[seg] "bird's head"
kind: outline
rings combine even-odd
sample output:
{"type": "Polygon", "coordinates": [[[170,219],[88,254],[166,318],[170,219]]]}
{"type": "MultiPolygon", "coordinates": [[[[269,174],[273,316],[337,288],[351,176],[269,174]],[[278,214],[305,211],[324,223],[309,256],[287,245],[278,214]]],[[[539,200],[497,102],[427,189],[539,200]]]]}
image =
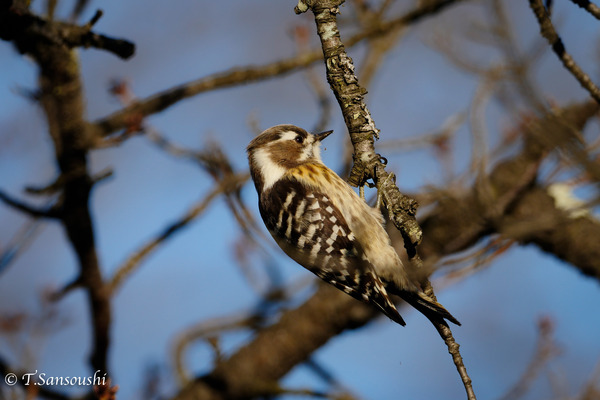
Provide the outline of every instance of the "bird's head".
{"type": "Polygon", "coordinates": [[[302,164],[314,162],[321,163],[320,152],[320,142],[334,131],[327,131],[313,135],[303,129],[293,125],[286,124],[272,127],[264,131],[249,143],[247,149],[251,175],[259,192],[268,188],[284,175],[286,171],[302,164]]]}

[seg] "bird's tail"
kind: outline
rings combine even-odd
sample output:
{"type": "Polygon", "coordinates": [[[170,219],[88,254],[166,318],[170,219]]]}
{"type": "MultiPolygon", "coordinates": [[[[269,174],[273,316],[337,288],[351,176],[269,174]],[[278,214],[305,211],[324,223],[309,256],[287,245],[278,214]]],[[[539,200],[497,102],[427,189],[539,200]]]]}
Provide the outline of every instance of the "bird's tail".
{"type": "Polygon", "coordinates": [[[443,318],[455,324],[460,326],[461,324],[453,315],[440,304],[428,296],[423,292],[400,291],[399,296],[423,314],[429,318],[434,317],[443,318]]]}

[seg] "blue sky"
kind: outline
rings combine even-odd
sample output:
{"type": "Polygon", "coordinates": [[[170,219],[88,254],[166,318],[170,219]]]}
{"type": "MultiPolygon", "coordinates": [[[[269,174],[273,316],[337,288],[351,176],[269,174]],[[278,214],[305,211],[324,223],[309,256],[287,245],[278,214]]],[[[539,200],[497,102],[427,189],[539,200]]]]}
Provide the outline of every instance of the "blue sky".
{"type": "MultiPolygon", "coordinates": [[[[498,398],[519,378],[533,353],[537,339],[536,322],[542,314],[553,317],[561,353],[547,368],[560,377],[570,395],[585,381],[600,358],[598,305],[600,296],[598,283],[532,246],[513,249],[483,271],[438,293],[439,299],[464,325],[453,329],[480,399],[498,398]]],[[[310,15],[294,16],[292,2],[275,1],[191,2],[136,1],[93,3],[84,20],[100,5],[105,13],[95,30],[116,37],[124,37],[136,43],[136,56],[127,62],[97,50],[80,50],[88,116],[92,121],[121,107],[108,93],[109,82],[116,78],[127,79],[136,95],[142,98],[166,88],[236,66],[263,64],[296,54],[290,31],[299,23],[315,31],[310,15]]],[[[240,234],[223,201],[218,200],[195,222],[154,253],[123,286],[113,301],[114,316],[110,362],[117,383],[121,385],[120,399],[138,399],[144,369],[152,363],[170,365],[173,342],[179,332],[201,320],[248,310],[260,299],[241,274],[230,249],[240,234]]],[[[193,164],[165,154],[143,137],[134,137],[119,147],[93,151],[89,161],[94,173],[110,167],[115,175],[95,188],[91,202],[102,269],[107,277],[133,252],[210,191],[212,180],[193,164]]],[[[400,393],[409,399],[462,398],[463,389],[445,348],[429,321],[410,309],[402,313],[408,324],[404,329],[382,318],[361,330],[340,335],[313,355],[355,394],[365,399],[394,399],[400,393]]],[[[411,31],[393,51],[369,89],[368,104],[383,139],[407,137],[437,129],[450,116],[467,111],[478,82],[470,75],[455,68],[427,44],[432,31],[467,30],[457,24],[461,13],[484,14],[483,8],[462,6],[411,31]]],[[[253,135],[248,120],[255,119],[261,129],[280,123],[292,123],[310,129],[318,120],[318,106],[302,72],[274,80],[205,94],[186,100],[145,122],[182,147],[202,148],[210,139],[220,142],[239,171],[246,168],[245,147],[253,135]]],[[[52,147],[40,110],[15,93],[17,88],[35,88],[36,68],[4,42],[0,46],[0,189],[21,197],[25,185],[43,186],[56,176],[52,147]]],[[[58,224],[44,222],[26,252],[0,274],[0,313],[39,313],[39,293],[50,286],[56,288],[71,280],[77,271],[74,257],[58,224]]],[[[42,339],[32,335],[26,342],[39,352],[21,368],[35,368],[57,376],[88,373],[86,359],[89,349],[87,310],[83,294],[75,290],[57,305],[69,318],[68,326],[42,339]]],[[[598,23],[575,6],[556,4],[555,12],[568,49],[592,77],[596,77],[598,23]]],[[[441,169],[431,152],[424,150],[387,157],[402,189],[417,191],[425,185],[444,184],[441,169]]],[[[534,76],[543,93],[562,104],[587,97],[548,50],[534,76]]],[[[538,27],[527,5],[506,2],[522,50],[538,40],[538,27]]],[[[329,127],[337,131],[327,142],[324,161],[333,168],[340,167],[340,147],[346,139],[341,114],[335,107],[329,127]]],[[[4,248],[28,219],[0,204],[0,251],[4,248]]],[[[493,103],[487,112],[487,126],[492,144],[511,123],[493,103]]],[[[202,345],[194,346],[186,360],[196,374],[210,369],[210,352],[202,345]]],[[[470,136],[464,126],[456,138],[455,168],[461,171],[468,163],[470,136]]],[[[307,277],[307,272],[272,250],[286,283],[307,277]]],[[[291,387],[315,386],[315,378],[301,365],[284,380],[291,387]]],[[[527,398],[543,398],[552,395],[546,376],[539,378],[527,398]]],[[[498,55],[481,47],[471,54],[484,66],[498,61],[498,55]]],[[[16,362],[14,343],[0,337],[0,354],[16,362]]],[[[224,350],[232,351],[248,337],[243,333],[226,336],[224,350]]],[[[254,188],[248,184],[242,194],[253,212],[258,216],[254,188]]],[[[359,47],[350,52],[358,64],[365,50],[359,47]]],[[[71,2],[63,0],[58,12],[64,16],[71,2]]],[[[589,137],[598,137],[597,127],[591,127],[589,137]]],[[[350,6],[344,6],[342,16],[349,14],[350,6]]]]}

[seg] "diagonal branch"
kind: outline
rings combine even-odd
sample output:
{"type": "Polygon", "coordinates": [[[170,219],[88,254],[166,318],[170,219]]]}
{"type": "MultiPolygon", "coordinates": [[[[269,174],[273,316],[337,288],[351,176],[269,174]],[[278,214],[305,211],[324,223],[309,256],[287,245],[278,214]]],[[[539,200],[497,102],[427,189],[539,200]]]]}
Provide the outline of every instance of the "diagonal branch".
{"type": "MultiPolygon", "coordinates": [[[[373,179],[388,209],[390,218],[401,233],[409,256],[420,265],[420,259],[416,252],[416,246],[421,242],[422,232],[415,218],[417,202],[401,193],[395,183],[395,176],[385,170],[385,164],[381,156],[375,153],[374,141],[379,138],[379,131],[376,127],[364,100],[366,90],[359,85],[352,59],[347,55],[337,24],[338,8],[345,0],[315,0],[305,2],[300,0],[295,10],[298,14],[309,9],[314,13],[318,34],[322,45],[327,74],[327,79],[339,104],[354,147],[353,165],[349,180],[351,184],[363,186],[368,179],[373,179]]],[[[457,344],[449,327],[442,318],[428,317],[446,344],[465,388],[469,400],[476,398],[473,388],[457,344]]],[[[427,280],[424,285],[427,294],[435,300],[435,296],[430,284],[427,280]]]]}
{"type": "MultiPolygon", "coordinates": [[[[95,121],[90,129],[93,137],[100,138],[110,135],[120,130],[128,128],[132,122],[141,119],[146,116],[162,111],[184,99],[209,91],[268,79],[280,76],[308,66],[313,63],[323,58],[322,50],[318,49],[301,54],[295,57],[264,65],[236,68],[191,81],[140,100],[110,115],[95,121]]],[[[403,26],[415,23],[428,16],[440,11],[451,4],[460,2],[462,0],[439,0],[437,1],[429,2],[392,20],[371,26],[348,39],[346,46],[351,47],[367,39],[384,36],[391,31],[403,26]]]]}
{"type": "MultiPolygon", "coordinates": [[[[478,242],[483,237],[492,233],[498,233],[522,243],[531,243],[571,264],[585,274],[600,279],[600,249],[595,240],[600,234],[600,224],[593,218],[570,216],[567,210],[563,210],[545,188],[536,185],[537,170],[541,161],[549,152],[563,149],[576,132],[582,129],[598,111],[599,105],[593,101],[573,104],[556,110],[526,127],[524,146],[520,153],[497,164],[487,176],[481,179],[483,183],[464,193],[441,196],[434,210],[421,222],[425,235],[419,251],[428,259],[443,257],[466,249],[478,242]]],[[[391,236],[395,231],[388,229],[391,236]]]]}
{"type": "Polygon", "coordinates": [[[190,209],[180,218],[174,222],[129,257],[118,269],[112,278],[107,284],[107,289],[112,295],[116,292],[124,282],[124,280],[134,272],[139,266],[142,261],[168,239],[195,219],[205,211],[213,201],[221,194],[226,194],[238,188],[244,182],[249,178],[246,174],[240,175],[234,175],[232,174],[216,184],[215,188],[204,198],[190,209]]]}
{"type": "Polygon", "coordinates": [[[571,0],[572,2],[590,13],[591,15],[600,20],[600,8],[589,0],[571,0]]]}
{"type": "Polygon", "coordinates": [[[284,314],[276,323],[259,331],[253,340],[230,357],[218,364],[210,374],[191,382],[174,398],[178,400],[207,399],[228,399],[260,397],[266,393],[272,393],[279,379],[288,373],[292,368],[308,359],[310,355],[329,340],[347,329],[359,328],[379,314],[377,310],[348,296],[340,291],[325,284],[319,284],[319,290],[301,306],[284,314]]]}
{"type": "Polygon", "coordinates": [[[125,108],[95,122],[92,128],[92,134],[98,138],[107,136],[127,127],[131,124],[132,119],[140,119],[148,115],[160,112],[184,99],[209,91],[259,81],[273,77],[279,76],[309,65],[323,57],[319,52],[314,51],[296,57],[261,66],[237,68],[198,79],[172,88],[138,101],[125,108]]]}
{"type": "MultiPolygon", "coordinates": [[[[341,40],[336,20],[339,5],[344,1],[312,1],[310,7],[314,14],[317,25],[317,31],[321,40],[327,73],[327,79],[332,89],[340,106],[354,148],[353,165],[348,182],[355,186],[364,185],[368,179],[373,179],[378,186],[386,205],[390,210],[390,217],[407,240],[407,249],[411,255],[415,255],[415,246],[421,241],[421,232],[415,218],[417,206],[416,201],[401,194],[395,183],[394,175],[386,171],[381,157],[375,152],[374,142],[378,137],[379,133],[364,100],[366,90],[360,86],[354,71],[353,61],[347,54],[344,45],[341,40]]],[[[300,5],[305,3],[301,2],[297,8],[298,13],[300,5]]]]}
{"type": "Polygon", "coordinates": [[[525,370],[519,379],[499,400],[517,400],[523,398],[537,377],[541,374],[544,367],[548,364],[550,360],[558,356],[561,352],[560,348],[555,339],[555,322],[548,316],[541,316],[537,322],[538,334],[536,349],[525,370]]]}
{"type": "Polygon", "coordinates": [[[587,74],[583,71],[566,50],[561,38],[557,33],[552,23],[549,15],[541,0],[529,0],[530,6],[536,17],[540,26],[541,35],[548,41],[556,55],[561,61],[565,67],[577,80],[584,89],[588,91],[592,98],[600,104],[600,89],[595,85],[587,74]]]}
{"type": "Polygon", "coordinates": [[[54,207],[50,207],[47,209],[40,209],[16,199],[11,196],[0,190],[0,200],[1,200],[8,205],[20,211],[33,217],[40,218],[58,218],[60,214],[59,210],[54,207]]]}

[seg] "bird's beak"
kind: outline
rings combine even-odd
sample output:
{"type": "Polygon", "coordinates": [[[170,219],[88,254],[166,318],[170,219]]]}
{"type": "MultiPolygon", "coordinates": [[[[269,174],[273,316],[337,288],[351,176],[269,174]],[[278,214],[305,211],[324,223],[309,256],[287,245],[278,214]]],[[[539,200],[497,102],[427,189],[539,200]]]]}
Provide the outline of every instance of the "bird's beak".
{"type": "Polygon", "coordinates": [[[332,133],[333,133],[333,130],[329,130],[329,131],[322,132],[320,133],[314,134],[315,139],[320,142],[321,141],[327,137],[332,133]]]}

